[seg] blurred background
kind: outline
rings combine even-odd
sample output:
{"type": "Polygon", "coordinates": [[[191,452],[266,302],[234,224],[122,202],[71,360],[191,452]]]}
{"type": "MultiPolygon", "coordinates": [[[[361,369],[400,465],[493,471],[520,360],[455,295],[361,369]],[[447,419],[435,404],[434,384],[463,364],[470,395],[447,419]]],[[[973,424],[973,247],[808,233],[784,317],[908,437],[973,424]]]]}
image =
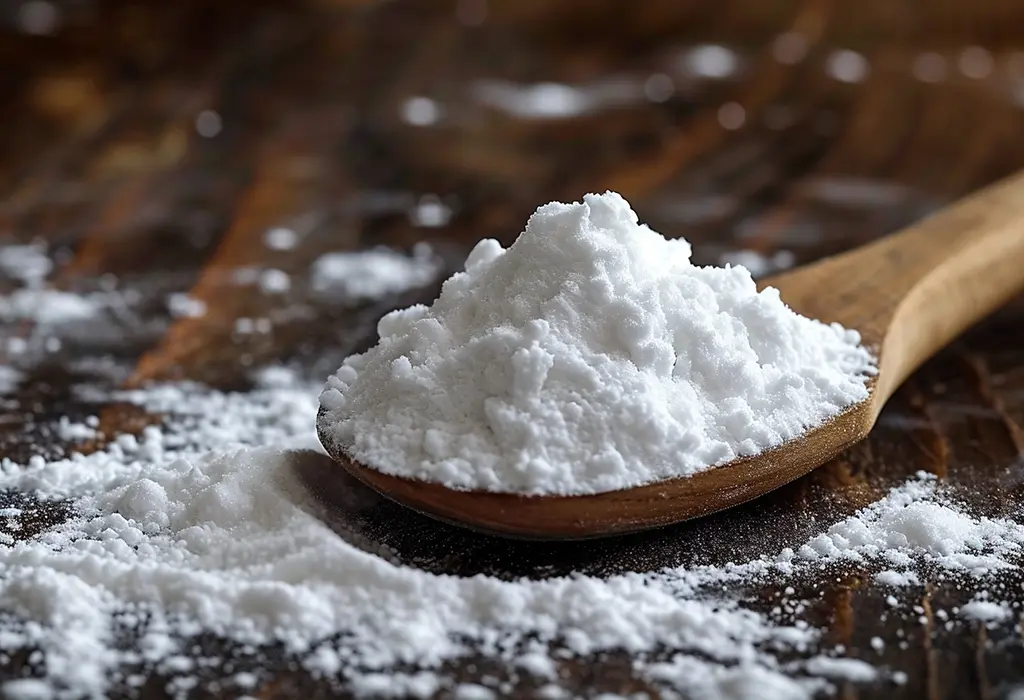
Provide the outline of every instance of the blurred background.
{"type": "MultiPolygon", "coordinates": [[[[151,321],[135,349],[148,348],[135,372],[140,378],[180,374],[210,378],[236,364],[240,342],[251,364],[288,355],[296,345],[273,335],[309,334],[334,314],[309,292],[310,267],[325,253],[386,245],[404,253],[423,240],[451,267],[480,236],[511,241],[538,204],[607,189],[620,190],[655,230],[692,239],[698,262],[741,261],[761,275],[860,243],[904,224],[1024,164],[1024,3],[1014,0],[967,3],[960,0],[678,0],[635,3],[606,0],[370,0],[110,2],[99,0],[4,0],[0,5],[0,105],[0,245],[40,245],[52,262],[47,283],[65,290],[132,290],[131,314],[151,321]],[[237,319],[261,319],[263,332],[238,332],[237,319]],[[285,244],[267,243],[267,231],[285,229],[285,244]],[[203,314],[188,312],[193,299],[205,307],[203,314]]],[[[111,331],[124,354],[141,325],[111,331]]],[[[327,341],[336,345],[357,342],[338,329],[327,341]]]]}
{"type": "MultiPolygon", "coordinates": [[[[765,270],[805,260],[898,227],[940,204],[1017,168],[1024,160],[1024,4],[1016,1],[904,0],[683,0],[635,3],[606,0],[391,0],[104,2],[100,0],[5,0],[0,5],[0,102],[5,108],[0,143],[0,241],[42,241],[61,252],[56,278],[64,286],[98,274],[192,270],[177,282],[207,301],[217,294],[209,268],[263,263],[267,251],[260,239],[269,228],[296,230],[301,244],[275,254],[275,265],[292,276],[326,250],[441,239],[461,246],[484,235],[511,241],[536,205],[606,188],[621,191],[656,230],[693,239],[700,262],[714,262],[741,249],[760,253],[765,270]]],[[[250,314],[243,304],[223,317],[250,314]]]]}

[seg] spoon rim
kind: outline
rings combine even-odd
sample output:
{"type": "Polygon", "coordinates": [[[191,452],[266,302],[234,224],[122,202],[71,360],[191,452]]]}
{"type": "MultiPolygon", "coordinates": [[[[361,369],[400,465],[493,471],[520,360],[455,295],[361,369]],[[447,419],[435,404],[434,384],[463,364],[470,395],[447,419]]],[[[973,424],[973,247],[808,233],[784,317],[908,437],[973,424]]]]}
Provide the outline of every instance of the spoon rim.
{"type": "Polygon", "coordinates": [[[487,534],[521,539],[540,540],[592,539],[622,535],[665,526],[711,514],[755,499],[812,471],[867,435],[875,421],[876,375],[867,378],[868,396],[794,438],[752,456],[743,457],[687,476],[672,477],[618,490],[579,494],[536,494],[451,488],[440,483],[389,474],[352,458],[332,435],[326,417],[328,411],[321,406],[316,420],[319,440],[330,457],[355,478],[389,500],[440,521],[487,534]],[[479,517],[464,517],[471,513],[479,517]]]}

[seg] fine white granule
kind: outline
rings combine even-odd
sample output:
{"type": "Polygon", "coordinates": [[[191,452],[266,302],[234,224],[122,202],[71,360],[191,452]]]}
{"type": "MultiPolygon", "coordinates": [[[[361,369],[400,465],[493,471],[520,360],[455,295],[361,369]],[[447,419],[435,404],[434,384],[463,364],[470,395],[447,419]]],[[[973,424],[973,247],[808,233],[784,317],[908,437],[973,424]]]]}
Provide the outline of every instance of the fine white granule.
{"type": "Polygon", "coordinates": [[[207,305],[200,299],[193,297],[186,293],[173,293],[167,296],[167,303],[168,311],[173,318],[196,318],[204,316],[207,312],[207,305]]]}
{"type": "Polygon", "coordinates": [[[276,269],[267,269],[262,272],[259,279],[259,285],[261,290],[266,294],[283,294],[289,291],[291,287],[291,279],[289,275],[283,271],[276,269]]]}
{"type": "Polygon", "coordinates": [[[53,269],[53,262],[47,254],[45,246],[41,245],[31,244],[29,245],[10,245],[0,246],[0,273],[10,278],[18,280],[26,286],[38,287],[53,269]]]}
{"type": "Polygon", "coordinates": [[[277,251],[286,251],[295,248],[299,241],[299,235],[295,230],[282,227],[276,227],[268,230],[264,235],[264,240],[265,244],[269,249],[277,251]]]}
{"type": "Polygon", "coordinates": [[[899,571],[920,560],[944,569],[964,571],[978,575],[1013,567],[1007,557],[1019,555],[1024,543],[1024,526],[1010,519],[973,518],[940,492],[934,476],[921,472],[915,479],[891,491],[886,497],[829,528],[827,532],[813,538],[797,551],[797,556],[806,560],[882,561],[894,570],[880,573],[878,582],[893,585],[911,585],[918,580],[912,572],[902,580],[898,580],[899,571]]]}
{"type": "Polygon", "coordinates": [[[314,292],[321,295],[339,296],[356,301],[379,298],[391,294],[395,294],[427,285],[436,279],[440,266],[431,248],[424,243],[414,247],[412,256],[407,256],[397,251],[383,247],[365,251],[328,253],[315,260],[310,271],[310,283],[314,292]]]}
{"type": "Polygon", "coordinates": [[[984,599],[976,599],[962,606],[959,612],[960,616],[966,619],[980,622],[989,623],[1000,622],[1008,619],[1013,616],[1013,611],[1006,603],[986,600],[984,599]]]}
{"type": "Polygon", "coordinates": [[[764,255],[754,250],[741,249],[741,250],[728,251],[722,254],[719,259],[720,263],[737,266],[741,266],[749,270],[752,276],[757,278],[788,269],[793,267],[796,261],[795,256],[790,250],[780,250],[769,256],[764,255]]]}
{"type": "Polygon", "coordinates": [[[920,579],[914,572],[906,571],[887,570],[878,573],[874,577],[875,583],[885,586],[898,587],[915,586],[920,585],[920,579]]]}
{"type": "Polygon", "coordinates": [[[380,343],[365,353],[347,358],[320,397],[335,438],[352,457],[382,472],[446,484],[454,488],[509,492],[575,494],[603,492],[694,473],[783,444],[868,396],[866,380],[875,367],[857,332],[802,317],[788,308],[773,288],[758,292],[749,272],[741,267],[697,267],[690,263],[690,245],[684,240],[669,240],[642,224],[621,195],[587,195],[581,203],[543,205],[514,244],[505,251],[495,240],[481,240],[469,255],[464,271],[448,279],[433,306],[419,305],[387,315],[379,322],[380,343]]]}
{"type": "MultiPolygon", "coordinates": [[[[0,608],[16,616],[0,618],[3,650],[40,649],[45,681],[15,685],[11,693],[105,697],[113,671],[130,666],[129,686],[146,682],[138,670],[176,676],[167,691],[184,696],[195,686],[194,661],[187,654],[196,635],[218,635],[243,645],[279,644],[314,676],[340,682],[359,697],[426,697],[438,692],[473,692],[467,685],[455,686],[444,666],[467,656],[482,655],[541,680],[556,680],[562,658],[618,649],[633,655],[633,672],[667,697],[778,700],[809,698],[828,687],[822,677],[865,682],[877,672],[867,664],[820,656],[818,630],[745,608],[730,591],[817,572],[825,562],[881,562],[905,557],[905,572],[965,555],[988,557],[988,569],[965,567],[957,572],[981,579],[1017,565],[1024,525],[973,517],[942,494],[934,479],[921,475],[827,531],[834,548],[807,560],[789,549],[742,563],[600,577],[577,575],[535,581],[439,575],[396,563],[354,534],[340,533],[317,515],[322,512],[299,475],[304,465],[326,464],[313,430],[316,388],[285,368],[266,368],[256,374],[257,390],[245,394],[223,393],[188,385],[159,386],[115,395],[165,417],[164,427],[147,427],[139,438],[123,434],[98,452],[49,461],[37,456],[27,466],[0,459],[0,489],[34,493],[42,500],[68,500],[76,516],[22,541],[0,543],[0,608]],[[839,546],[842,532],[866,532],[860,543],[839,546]],[[810,662],[788,666],[793,651],[814,654],[810,662]],[[119,643],[126,633],[139,637],[133,649],[119,643]],[[665,648],[680,650],[667,658],[654,653],[665,648]]],[[[365,491],[347,490],[345,508],[357,515],[377,498],[365,491]]],[[[243,671],[232,676],[238,689],[254,688],[260,679],[243,671]]],[[[800,615],[804,607],[798,602],[782,604],[788,615],[800,615]]],[[[21,518],[21,508],[0,515],[21,518]]]]}
{"type": "MultiPolygon", "coordinates": [[[[677,659],[686,668],[708,668],[721,683],[745,686],[743,678],[773,679],[780,692],[764,698],[808,697],[821,681],[783,678],[775,658],[762,648],[784,649],[815,642],[817,631],[776,624],[720,594],[723,583],[737,579],[739,569],[704,567],[598,578],[579,575],[535,581],[437,575],[399,565],[357,547],[316,516],[318,510],[296,474],[303,460],[327,460],[327,456],[303,450],[314,446],[315,389],[296,378],[283,388],[283,370],[274,371],[266,383],[278,385],[244,394],[225,394],[187,386],[164,386],[116,395],[167,417],[166,428],[147,427],[140,438],[122,436],[97,453],[22,465],[0,460],[0,488],[34,493],[42,499],[71,499],[80,516],[0,550],[0,606],[30,624],[0,623],[5,649],[41,648],[49,681],[65,696],[103,696],[112,670],[125,663],[160,669],[176,668],[190,636],[210,632],[246,645],[280,644],[314,674],[339,677],[374,696],[398,696],[438,686],[438,666],[469,653],[482,653],[522,669],[551,675],[551,668],[537,658],[556,648],[573,655],[620,649],[637,654],[664,646],[688,651],[677,659]],[[141,636],[142,658],[115,643],[126,627],[141,636]],[[429,674],[388,682],[388,672],[398,665],[412,665],[429,674]],[[713,670],[738,663],[744,676],[713,670]]],[[[743,565],[746,576],[768,573],[773,565],[767,558],[743,565]]],[[[660,662],[661,675],[668,680],[673,662],[660,662]]],[[[682,673],[671,684],[683,690],[689,683],[682,673]]]]}
{"type": "Polygon", "coordinates": [[[100,295],[86,296],[57,290],[26,287],[15,291],[8,295],[0,297],[0,321],[5,322],[28,320],[44,325],[58,324],[67,322],[88,320],[97,316],[102,311],[103,306],[100,295]]]}
{"type": "Polygon", "coordinates": [[[0,396],[10,393],[16,390],[22,379],[22,373],[15,368],[5,365],[0,365],[0,396]]]}
{"type": "Polygon", "coordinates": [[[805,667],[808,672],[816,675],[834,679],[856,682],[870,682],[876,679],[878,675],[877,669],[870,664],[858,659],[848,658],[838,658],[819,656],[809,660],[805,667]]]}

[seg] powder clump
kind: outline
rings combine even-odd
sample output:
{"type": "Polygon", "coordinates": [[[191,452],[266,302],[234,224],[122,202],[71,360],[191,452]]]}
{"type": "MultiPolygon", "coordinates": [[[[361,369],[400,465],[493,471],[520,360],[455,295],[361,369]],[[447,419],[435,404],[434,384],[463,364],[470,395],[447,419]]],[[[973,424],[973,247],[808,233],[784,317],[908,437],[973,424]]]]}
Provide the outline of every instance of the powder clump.
{"type": "Polygon", "coordinates": [[[320,401],[335,440],[353,457],[381,471],[445,484],[453,488],[526,493],[597,493],[698,472],[784,443],[868,396],[867,378],[874,370],[873,358],[856,332],[802,317],[787,307],[773,288],[759,292],[745,267],[694,267],[686,240],[669,240],[641,223],[622,196],[611,192],[571,204],[551,203],[537,210],[516,242],[506,250],[496,240],[481,240],[469,255],[464,271],[448,279],[433,306],[418,305],[386,315],[379,324],[380,343],[365,353],[349,357],[327,384],[320,401]]]}

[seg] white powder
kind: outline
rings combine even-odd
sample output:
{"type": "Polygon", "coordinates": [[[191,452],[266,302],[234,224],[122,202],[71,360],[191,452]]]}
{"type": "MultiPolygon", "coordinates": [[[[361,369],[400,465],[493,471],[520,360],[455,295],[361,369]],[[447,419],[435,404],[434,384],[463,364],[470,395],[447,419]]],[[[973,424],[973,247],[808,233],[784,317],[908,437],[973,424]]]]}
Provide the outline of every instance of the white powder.
{"type": "Polygon", "coordinates": [[[21,288],[5,296],[0,296],[0,321],[5,322],[29,320],[46,325],[91,319],[97,315],[103,307],[99,296],[86,296],[50,289],[21,288]]]}
{"type": "Polygon", "coordinates": [[[54,696],[53,687],[43,681],[27,678],[25,679],[9,680],[0,685],[0,692],[5,700],[49,700],[54,696]]]}
{"type": "Polygon", "coordinates": [[[920,561],[949,570],[961,570],[980,575],[1012,567],[1007,558],[1019,554],[1024,543],[1024,526],[1012,520],[971,517],[941,493],[933,476],[922,472],[913,480],[891,492],[887,497],[829,528],[826,532],[812,539],[797,551],[797,556],[807,560],[881,561],[897,570],[882,573],[880,582],[892,585],[907,585],[917,581],[912,571],[897,583],[898,571],[920,561]]]}
{"type": "Polygon", "coordinates": [[[291,287],[291,280],[289,274],[277,269],[267,269],[262,272],[259,279],[259,285],[262,291],[267,294],[282,294],[288,292],[291,287]]]}
{"type": "MultiPolygon", "coordinates": [[[[535,581],[437,575],[391,562],[326,525],[298,475],[303,466],[323,465],[327,457],[314,451],[315,387],[283,368],[266,368],[256,373],[258,389],[247,394],[226,394],[187,385],[160,386],[115,396],[167,417],[164,428],[148,427],[139,438],[120,436],[99,453],[50,461],[38,457],[25,466],[0,459],[0,490],[34,491],[42,500],[71,499],[79,516],[23,541],[0,547],[0,606],[28,623],[0,622],[4,650],[39,647],[47,684],[19,682],[4,693],[16,697],[105,695],[113,670],[124,664],[176,675],[170,690],[183,695],[195,686],[197,661],[183,655],[194,635],[211,633],[248,645],[281,643],[314,676],[343,681],[359,697],[427,697],[441,690],[456,694],[484,692],[486,685],[455,684],[441,665],[478,652],[540,679],[557,679],[557,658],[623,649],[634,658],[634,673],[670,697],[777,700],[810,697],[828,686],[820,676],[865,683],[879,672],[864,662],[817,655],[798,668],[780,660],[794,650],[816,652],[818,632],[804,624],[789,625],[745,608],[725,590],[735,583],[779,582],[855,556],[889,564],[889,554],[907,557],[907,568],[968,554],[987,557],[990,572],[1015,566],[1022,526],[970,516],[943,495],[933,479],[922,476],[890,492],[884,499],[827,530],[834,545],[841,533],[861,532],[860,541],[807,559],[788,551],[721,568],[702,566],[599,578],[579,575],[535,581]],[[135,652],[119,647],[115,641],[126,630],[140,636],[135,652]],[[659,647],[681,650],[671,657],[647,656],[659,647]]],[[[375,497],[362,491],[349,491],[353,513],[373,504],[375,497]]],[[[232,675],[237,689],[255,688],[258,677],[244,672],[232,675]]],[[[800,615],[801,604],[786,604],[786,614],[800,615]]],[[[960,573],[985,577],[983,570],[970,567],[960,573]]],[[[554,697],[558,686],[546,686],[545,696],[554,697]]]]}
{"type": "Polygon", "coordinates": [[[94,439],[98,437],[99,433],[96,429],[98,421],[95,416],[91,417],[87,422],[72,422],[66,416],[62,416],[58,422],[56,432],[62,442],[68,442],[72,443],[94,439]]]}
{"type": "Polygon", "coordinates": [[[880,585],[896,587],[903,587],[920,585],[920,581],[917,575],[911,571],[903,571],[887,570],[878,573],[874,577],[874,581],[880,585]]]}
{"type": "Polygon", "coordinates": [[[53,269],[53,261],[47,256],[45,246],[41,245],[7,245],[0,247],[0,272],[10,278],[18,280],[27,286],[35,287],[40,285],[53,269]]]}
{"type": "Polygon", "coordinates": [[[192,318],[201,317],[205,315],[207,311],[206,303],[201,300],[184,293],[172,293],[167,298],[167,305],[170,315],[175,318],[192,318]]]}
{"type": "Polygon", "coordinates": [[[0,396],[10,393],[16,390],[22,379],[22,374],[14,368],[6,365],[0,365],[0,396]]]}
{"type": "MultiPolygon", "coordinates": [[[[49,258],[44,245],[0,245],[0,274],[18,282],[20,287],[7,294],[0,294],[0,323],[33,322],[36,327],[30,332],[33,337],[46,337],[55,325],[86,321],[94,318],[110,305],[110,295],[100,292],[82,295],[45,287],[45,280],[53,268],[53,261],[49,258]]],[[[8,351],[14,354],[21,354],[30,344],[25,338],[15,336],[7,340],[8,351]]],[[[54,349],[54,344],[60,341],[51,336],[45,339],[49,342],[47,349],[54,349]]]]}
{"type": "Polygon", "coordinates": [[[378,298],[391,294],[396,294],[429,284],[436,279],[439,269],[438,262],[429,246],[421,244],[415,247],[411,257],[387,248],[379,248],[367,251],[329,253],[318,258],[311,267],[311,285],[314,292],[326,296],[346,298],[355,301],[378,298]]]}
{"type": "Polygon", "coordinates": [[[806,664],[806,670],[812,674],[834,679],[858,682],[871,682],[877,678],[878,672],[873,666],[861,660],[849,658],[836,658],[820,656],[810,659],[806,664]]]}
{"type": "Polygon", "coordinates": [[[512,492],[569,494],[601,492],[694,473],[782,444],[868,396],[865,381],[874,367],[856,332],[801,317],[785,306],[774,288],[758,293],[749,272],[742,268],[693,267],[687,241],[666,239],[642,224],[619,194],[585,196],[583,203],[546,205],[537,210],[516,242],[506,251],[494,240],[481,241],[466,260],[466,271],[450,278],[432,307],[420,305],[386,315],[379,324],[380,343],[366,353],[348,358],[320,396],[339,443],[355,458],[384,472],[442,483],[457,488],[512,492]]]}
{"type": "Polygon", "coordinates": [[[991,623],[1004,621],[1012,617],[1013,613],[1012,609],[1005,603],[991,601],[983,599],[976,599],[962,606],[959,612],[960,616],[966,619],[980,622],[991,623]]]}
{"type": "Polygon", "coordinates": [[[265,233],[264,238],[265,245],[271,250],[280,251],[290,250],[296,247],[299,241],[299,236],[297,232],[288,228],[279,227],[270,229],[265,233]]]}
{"type": "Polygon", "coordinates": [[[435,195],[424,195],[409,212],[409,218],[411,223],[416,226],[431,228],[441,227],[447,225],[451,218],[452,214],[451,208],[435,195]]]}
{"type": "Polygon", "coordinates": [[[745,267],[756,278],[788,269],[794,266],[796,259],[794,254],[787,250],[781,250],[767,256],[753,250],[742,249],[724,253],[720,256],[719,263],[745,267]]]}
{"type": "MultiPolygon", "coordinates": [[[[126,619],[137,621],[144,662],[151,665],[179,655],[178,641],[204,630],[250,645],[280,643],[310,670],[332,676],[342,671],[358,688],[373,688],[394,664],[413,664],[425,670],[472,651],[496,656],[519,668],[551,673],[537,658],[552,644],[576,655],[621,648],[636,654],[662,645],[691,650],[706,659],[681,655],[679,664],[699,668],[738,663],[764,676],[776,677],[774,658],[761,648],[813,643],[815,631],[770,624],[766,618],[719,596],[706,601],[699,595],[737,577],[730,569],[671,570],[652,575],[626,574],[603,579],[581,576],[534,581],[503,581],[484,576],[465,578],[436,575],[397,565],[351,545],[320,520],[295,472],[304,460],[327,460],[322,454],[300,451],[317,444],[312,427],[315,389],[293,378],[288,388],[260,389],[241,396],[172,385],[117,396],[169,417],[166,429],[147,428],[140,439],[116,440],[99,453],[22,466],[3,460],[0,488],[34,492],[41,498],[71,498],[82,515],[27,541],[0,548],[0,606],[36,624],[2,626],[6,647],[35,646],[43,649],[50,681],[68,694],[104,694],[112,667],[140,660],[113,645],[126,619]]],[[[428,678],[408,677],[394,688],[433,688],[428,678]]],[[[744,569],[751,574],[772,569],[769,560],[757,560],[744,569]]],[[[780,679],[781,688],[805,688],[801,682],[780,679]]],[[[662,677],[675,662],[661,662],[662,677]]],[[[270,374],[280,385],[284,370],[270,374]]],[[[683,674],[672,683],[687,686],[683,674]]]]}

